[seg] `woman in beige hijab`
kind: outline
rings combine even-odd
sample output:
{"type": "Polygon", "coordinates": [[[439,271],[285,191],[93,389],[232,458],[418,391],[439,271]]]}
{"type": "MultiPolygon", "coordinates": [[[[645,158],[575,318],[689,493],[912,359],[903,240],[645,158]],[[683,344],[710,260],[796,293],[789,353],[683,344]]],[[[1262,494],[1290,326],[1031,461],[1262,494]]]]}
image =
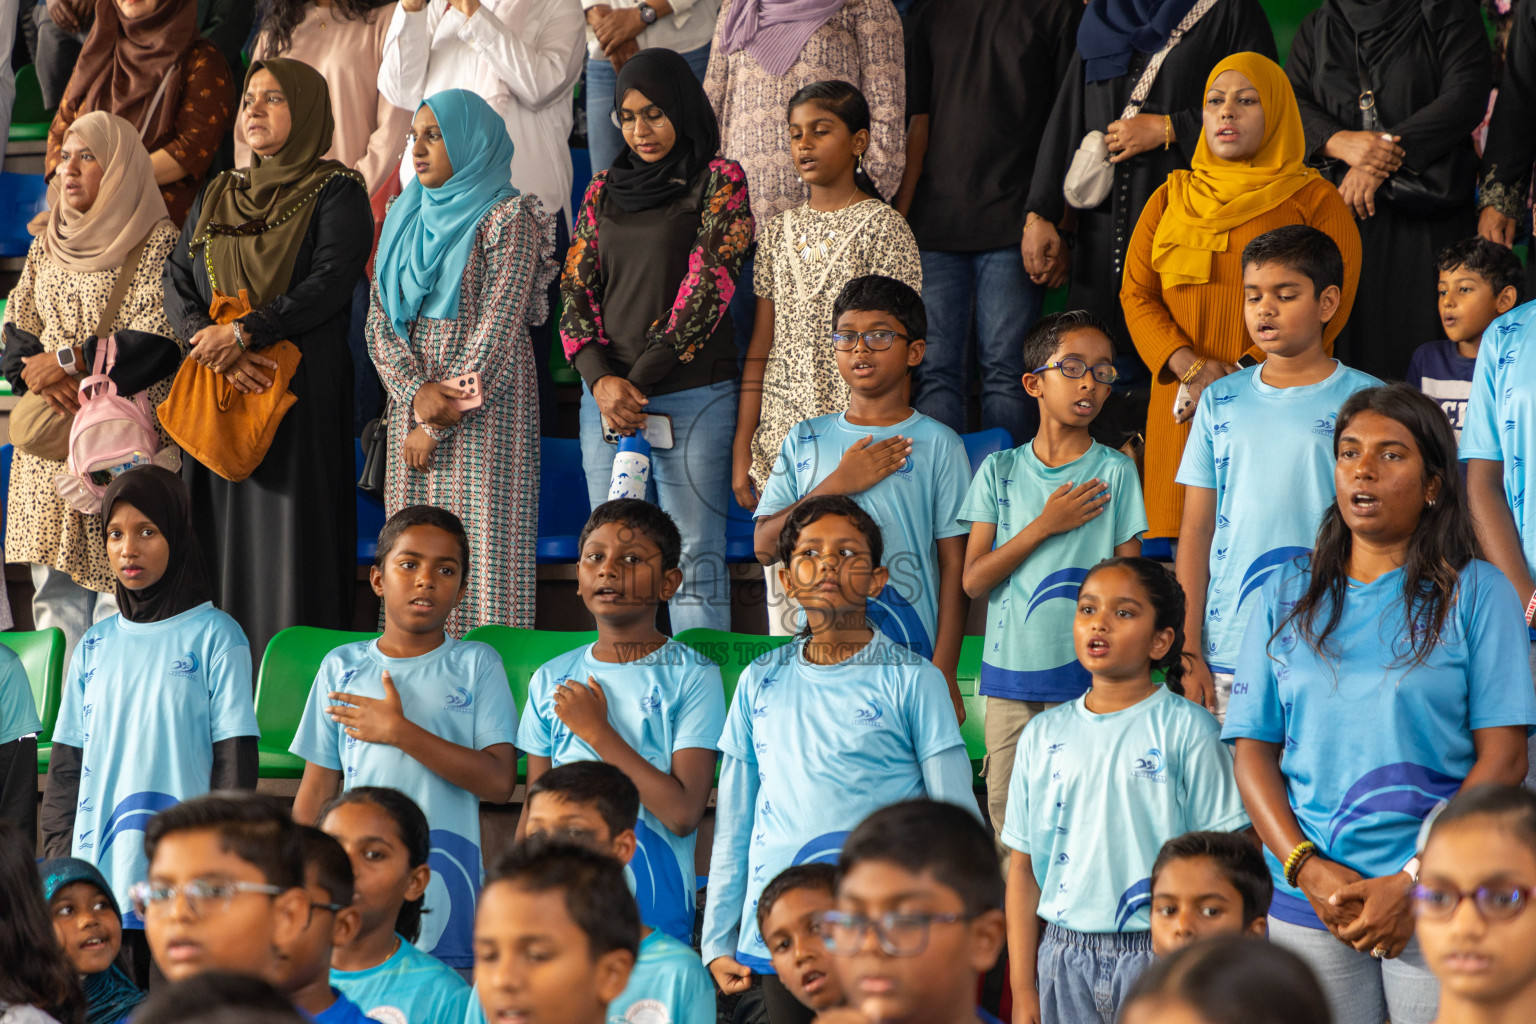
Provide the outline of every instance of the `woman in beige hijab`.
{"type": "MultiPolygon", "coordinates": [[[[97,110],[74,121],[64,138],[58,170],[51,181],[47,224],[30,248],[22,274],[5,307],[6,365],[16,393],[37,392],[61,418],[77,410],[79,380],[91,370],[97,332],[144,332],[130,341],[119,334],[118,371],[138,361],[170,367],[148,390],[152,406],[165,397],[179,357],[164,310],[163,265],[178,236],[154,178],[152,163],[135,127],[116,115],[97,110]],[[111,322],[101,323],[120,272],[133,277],[111,322]],[[131,267],[124,263],[142,242],[144,246],[131,267]]],[[[30,563],[34,586],[33,615],[37,628],[61,627],[70,649],[91,624],[117,611],[98,518],[75,512],[55,491],[54,476],[66,472],[66,463],[15,451],[6,510],[6,561],[30,563]]]]}

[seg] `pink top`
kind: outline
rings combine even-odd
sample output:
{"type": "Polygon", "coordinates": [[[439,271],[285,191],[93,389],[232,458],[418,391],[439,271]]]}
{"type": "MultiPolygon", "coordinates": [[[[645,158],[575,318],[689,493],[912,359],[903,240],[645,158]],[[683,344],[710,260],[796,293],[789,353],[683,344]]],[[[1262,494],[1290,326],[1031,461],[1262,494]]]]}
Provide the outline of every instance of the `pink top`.
{"type": "MultiPolygon", "coordinates": [[[[335,129],[332,148],[324,156],[341,161],[362,174],[372,195],[399,166],[414,113],[394,106],[380,96],[377,81],[383,54],[384,40],[396,3],[389,3],[372,10],[367,19],[339,19],[329,7],[308,6],[300,23],[293,28],[290,50],[280,55],[268,53],[268,36],[263,32],[252,49],[252,61],[273,55],[300,60],[318,70],[329,86],[335,129]]],[[[250,148],[244,144],[241,123],[236,124],[236,159],[238,167],[250,166],[250,148]]]]}

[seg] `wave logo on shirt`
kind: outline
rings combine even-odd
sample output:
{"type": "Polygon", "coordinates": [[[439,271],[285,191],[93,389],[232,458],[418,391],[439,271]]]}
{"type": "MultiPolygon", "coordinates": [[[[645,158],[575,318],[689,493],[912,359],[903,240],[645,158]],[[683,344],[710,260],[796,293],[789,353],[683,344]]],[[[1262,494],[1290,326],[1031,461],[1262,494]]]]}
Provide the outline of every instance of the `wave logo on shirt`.
{"type": "Polygon", "coordinates": [[[823,435],[807,428],[805,433],[799,433],[796,437],[797,443],[802,444],[812,443],[817,438],[823,435]]]}
{"type": "Polygon", "coordinates": [[[915,459],[909,455],[895,473],[899,476],[909,476],[915,468],[915,459]]]}
{"type": "Polygon", "coordinates": [[[659,696],[653,692],[642,698],[639,703],[640,709],[644,714],[657,714],[661,712],[662,708],[662,702],[659,696]]]}
{"type": "Polygon", "coordinates": [[[1454,795],[1460,787],[1462,781],[1431,768],[1410,762],[1398,762],[1377,768],[1360,777],[1346,792],[1337,811],[1327,824],[1329,845],[1336,841],[1343,830],[1374,815],[1386,815],[1396,819],[1407,817],[1417,822],[1423,820],[1436,805],[1454,795]]]}
{"type": "Polygon", "coordinates": [[[1330,438],[1334,436],[1337,412],[1330,412],[1324,417],[1316,419],[1310,431],[1316,435],[1330,438]]]}
{"type": "Polygon", "coordinates": [[[1054,755],[1065,749],[1065,742],[1058,742],[1049,745],[1046,751],[1048,755],[1054,755]]]}
{"type": "Polygon", "coordinates": [[[94,842],[91,837],[95,834],[95,829],[82,831],[77,838],[76,843],[76,847],[80,850],[94,849],[94,842]]]}
{"type": "Polygon", "coordinates": [[[814,457],[797,461],[796,466],[797,475],[805,472],[813,465],[814,457]]]}
{"type": "Polygon", "coordinates": [[[1029,601],[1026,611],[1026,622],[1039,606],[1050,600],[1061,599],[1076,601],[1082,583],[1087,575],[1087,570],[1079,568],[1066,568],[1048,574],[1036,587],[1029,601]]]}
{"type": "Polygon", "coordinates": [[[850,834],[849,830],[821,834],[807,843],[793,856],[790,866],[812,863],[835,865],[839,858],[842,847],[850,834]]]}
{"type": "Polygon", "coordinates": [[[1229,433],[1230,427],[1230,421],[1223,421],[1212,426],[1211,431],[1213,435],[1223,435],[1229,433]]]}
{"type": "Polygon", "coordinates": [[[94,667],[82,673],[79,678],[79,686],[84,687],[89,685],[97,671],[94,667]]]}
{"type": "Polygon", "coordinates": [[[609,1017],[609,1024],[672,1024],[672,1018],[666,1005],[657,999],[641,999],[630,1005],[622,1015],[617,1015],[609,1017]]]}
{"type": "Polygon", "coordinates": [[[1214,401],[1217,406],[1226,405],[1235,400],[1238,396],[1234,394],[1223,394],[1225,395],[1214,396],[1214,401]]]}
{"type": "Polygon", "coordinates": [[[883,728],[883,711],[875,701],[866,701],[865,705],[856,710],[852,720],[853,725],[871,728],[883,728]]]}
{"type": "Polygon", "coordinates": [[[129,832],[137,831],[142,832],[153,817],[161,811],[176,805],[179,801],[177,797],[167,793],[147,791],[130,794],[117,804],[105,824],[100,848],[102,857],[118,838],[129,832]]]}
{"type": "Polygon", "coordinates": [[[89,651],[94,651],[104,642],[104,638],[98,635],[91,635],[82,640],[80,646],[89,651]]]}
{"type": "Polygon", "coordinates": [[[174,660],[171,665],[169,671],[171,675],[191,678],[197,675],[200,665],[199,659],[194,652],[189,651],[181,657],[174,660]]]}
{"type": "Polygon", "coordinates": [[[1511,365],[1516,361],[1518,350],[1513,349],[1501,354],[1498,358],[1497,368],[1501,370],[1511,365]]]}
{"type": "Polygon", "coordinates": [[[1145,755],[1133,759],[1132,772],[1133,777],[1145,779],[1161,784],[1166,784],[1168,779],[1165,769],[1164,757],[1161,751],[1155,747],[1149,749],[1145,755]]]}
{"type": "Polygon", "coordinates": [[[927,631],[917,610],[893,584],[888,583],[876,596],[868,601],[866,611],[868,621],[889,639],[910,649],[925,658],[932,658],[932,647],[927,631]]]}
{"type": "Polygon", "coordinates": [[[1149,907],[1152,899],[1150,878],[1144,878],[1127,888],[1117,901],[1116,916],[1116,930],[1121,932],[1140,911],[1149,907]]]}
{"type": "Polygon", "coordinates": [[[473,711],[473,696],[467,688],[461,686],[456,688],[444,698],[443,706],[447,710],[462,713],[468,713],[473,711]]]}
{"type": "Polygon", "coordinates": [[[1297,557],[1309,554],[1310,548],[1295,546],[1283,546],[1268,551],[1256,558],[1249,566],[1242,578],[1237,608],[1239,612],[1248,596],[1263,586],[1270,576],[1297,557]]]}
{"type": "Polygon", "coordinates": [[[1225,560],[1230,548],[1224,547],[1215,550],[1215,559],[1219,561],[1225,560]]]}
{"type": "Polygon", "coordinates": [[[480,848],[468,839],[448,830],[432,829],[430,833],[430,852],[428,860],[432,877],[424,903],[431,912],[422,916],[422,934],[416,945],[440,959],[452,958],[461,962],[472,957],[473,925],[482,869],[482,858],[480,848]]]}
{"type": "Polygon", "coordinates": [[[1231,456],[1222,456],[1214,460],[1214,470],[1219,473],[1227,470],[1231,460],[1231,456]]]}

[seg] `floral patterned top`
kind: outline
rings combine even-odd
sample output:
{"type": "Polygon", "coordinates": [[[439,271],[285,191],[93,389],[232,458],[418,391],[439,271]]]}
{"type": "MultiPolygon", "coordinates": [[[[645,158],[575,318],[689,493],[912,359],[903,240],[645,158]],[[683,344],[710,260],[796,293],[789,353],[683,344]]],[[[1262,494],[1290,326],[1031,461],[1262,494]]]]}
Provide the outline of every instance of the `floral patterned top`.
{"type": "Polygon", "coordinates": [[[649,394],[671,393],[737,376],[729,307],[744,256],[753,239],[754,225],[743,169],[732,160],[712,159],[696,186],[670,204],[651,210],[626,213],[604,195],[608,172],[601,172],[592,179],[579,212],[561,283],[563,306],[559,330],[565,355],[590,388],[604,375],[621,375],[649,394]]]}
{"type": "MultiPolygon", "coordinates": [[[[179,230],[199,192],[222,139],[231,128],[235,111],[235,89],[227,63],[214,44],[203,39],[194,43],[187,55],[188,64],[183,79],[182,93],[174,131],[168,138],[144,140],[146,149],[152,154],[162,148],[188,173],[185,177],[160,187],[172,222],[179,230]]],[[[58,109],[49,131],[45,170],[50,176],[60,161],[60,151],[69,127],[79,117],[91,111],[75,109],[68,100],[58,109]]]]}
{"type": "Polygon", "coordinates": [[[796,424],[808,418],[845,411],[850,390],[839,372],[828,336],[833,328],[832,310],[837,295],[850,279],[869,274],[888,275],[921,291],[922,267],[915,239],[905,219],[890,206],[871,198],[842,209],[822,212],[805,205],[789,209],[769,222],[758,245],[753,282],[758,297],[774,301],[773,339],[764,370],[760,419],[752,443],[752,476],[760,493],[767,483],[785,437],[796,424]]]}

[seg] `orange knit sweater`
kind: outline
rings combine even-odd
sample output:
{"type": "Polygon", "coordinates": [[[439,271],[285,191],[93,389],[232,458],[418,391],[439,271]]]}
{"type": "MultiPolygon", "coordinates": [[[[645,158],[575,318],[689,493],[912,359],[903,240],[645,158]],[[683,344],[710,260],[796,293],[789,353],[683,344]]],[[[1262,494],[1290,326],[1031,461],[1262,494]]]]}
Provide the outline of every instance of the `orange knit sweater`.
{"type": "Polygon", "coordinates": [[[1252,345],[1243,318],[1241,252],[1248,242],[1269,230],[1299,222],[1313,226],[1332,237],[1343,254],[1345,277],[1341,306],[1324,333],[1328,350],[1346,322],[1354,300],[1360,272],[1361,244],[1353,217],[1332,184],[1322,178],[1309,183],[1277,207],[1230,231],[1227,251],[1214,255],[1210,281],[1203,285],[1180,285],[1166,290],[1150,262],[1154,234],[1167,205],[1167,186],[1159,187],[1145,206],[1128,249],[1121,299],[1128,329],[1141,357],[1153,374],[1146,438],[1144,493],[1149,524],[1148,537],[1177,537],[1183,509],[1183,488],[1174,481],[1190,425],[1176,423],[1171,414],[1179,383],[1167,365],[1170,356],[1181,346],[1190,345],[1201,355],[1231,364],[1246,352],[1261,360],[1264,353],[1252,345]]]}

